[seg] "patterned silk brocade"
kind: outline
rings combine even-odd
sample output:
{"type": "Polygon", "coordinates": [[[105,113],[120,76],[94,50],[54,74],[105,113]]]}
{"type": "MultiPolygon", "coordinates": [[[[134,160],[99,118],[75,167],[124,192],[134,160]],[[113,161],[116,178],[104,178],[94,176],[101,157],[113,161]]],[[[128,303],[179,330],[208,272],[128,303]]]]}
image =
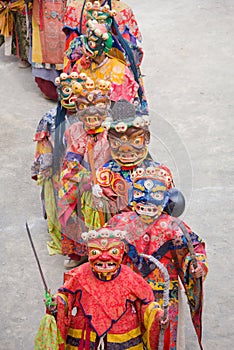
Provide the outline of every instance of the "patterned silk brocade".
{"type": "MultiPolygon", "coordinates": [[[[126,27],[128,27],[130,34],[139,41],[141,42],[142,38],[138,25],[132,10],[126,4],[121,1],[112,1],[112,10],[116,10],[117,14],[115,17],[116,22],[118,23],[120,32],[124,35],[126,27]]],[[[73,30],[80,27],[80,19],[81,11],[83,4],[83,0],[68,0],[67,5],[66,12],[64,18],[64,22],[65,28],[73,29],[73,30]]],[[[82,22],[82,33],[85,33],[86,29],[86,20],[85,15],[82,22]]]]}
{"type": "Polygon", "coordinates": [[[62,30],[63,26],[63,18],[65,7],[65,0],[59,0],[54,1],[44,0],[40,1],[38,0],[34,0],[33,3],[32,26],[33,26],[32,35],[32,62],[34,67],[39,68],[45,67],[49,69],[50,68],[63,69],[63,61],[65,41],[65,35],[62,30]]]}
{"type": "Polygon", "coordinates": [[[158,304],[154,302],[154,298],[152,290],[143,279],[126,266],[121,266],[120,272],[113,280],[106,282],[97,279],[90,269],[89,262],[81,266],[66,273],[64,286],[59,289],[59,293],[57,297],[58,306],[57,325],[60,332],[67,345],[66,349],[73,349],[73,346],[77,346],[86,339],[84,349],[95,349],[101,337],[104,337],[105,349],[125,350],[130,349],[143,349],[143,338],[148,350],[157,348],[159,332],[159,318],[162,313],[158,308],[158,304]],[[71,311],[76,306],[76,313],[73,317],[71,311]],[[149,339],[149,334],[154,334],[153,339],[149,339]]]}

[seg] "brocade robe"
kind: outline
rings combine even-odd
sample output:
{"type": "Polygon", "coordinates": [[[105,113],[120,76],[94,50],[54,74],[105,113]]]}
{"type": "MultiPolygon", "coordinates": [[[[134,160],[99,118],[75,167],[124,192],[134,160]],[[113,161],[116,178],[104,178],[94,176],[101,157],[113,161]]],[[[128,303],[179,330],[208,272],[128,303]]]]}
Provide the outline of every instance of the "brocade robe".
{"type": "Polygon", "coordinates": [[[149,285],[144,281],[142,277],[133,272],[129,267],[122,265],[119,272],[114,279],[107,281],[103,281],[97,278],[93,273],[88,262],[68,272],[64,286],[59,289],[57,296],[58,309],[57,318],[57,326],[64,341],[64,344],[60,344],[60,350],[64,349],[71,350],[79,349],[92,350],[97,349],[97,346],[102,343],[104,350],[125,350],[129,349],[140,350],[144,349],[143,344],[146,344],[148,350],[157,350],[159,337],[159,318],[163,313],[158,304],[154,300],[154,295],[149,285]]]}
{"type": "MultiPolygon", "coordinates": [[[[150,261],[140,256],[141,253],[154,256],[157,259],[167,268],[170,278],[170,287],[169,296],[170,304],[169,309],[170,325],[165,334],[165,343],[164,350],[172,350],[176,349],[177,326],[178,320],[178,300],[179,278],[181,281],[186,293],[190,309],[192,320],[198,339],[201,349],[202,309],[202,298],[203,281],[198,282],[190,272],[191,258],[186,238],[178,224],[178,219],[165,214],[163,214],[152,223],[148,225],[140,221],[139,216],[134,212],[125,212],[127,213],[117,214],[109,220],[108,226],[117,229],[121,229],[127,232],[126,240],[127,242],[127,253],[122,263],[131,266],[133,270],[141,274],[153,290],[156,300],[162,305],[163,299],[164,283],[164,279],[161,273],[156,266],[150,261]],[[200,300],[197,310],[193,308],[198,297],[200,300]]],[[[192,242],[196,256],[196,260],[202,265],[205,277],[208,271],[206,254],[204,241],[184,223],[192,242]]]]}

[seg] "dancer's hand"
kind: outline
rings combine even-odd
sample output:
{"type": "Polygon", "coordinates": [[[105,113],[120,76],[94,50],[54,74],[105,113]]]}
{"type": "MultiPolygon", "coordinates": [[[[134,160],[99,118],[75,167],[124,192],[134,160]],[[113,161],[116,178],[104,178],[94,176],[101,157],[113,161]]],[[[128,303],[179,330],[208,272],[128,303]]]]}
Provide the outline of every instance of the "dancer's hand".
{"type": "Polygon", "coordinates": [[[92,187],[92,192],[93,196],[98,197],[96,198],[101,198],[103,194],[102,187],[101,189],[100,185],[96,184],[92,187]]]}
{"type": "Polygon", "coordinates": [[[204,276],[204,272],[202,267],[199,263],[198,261],[198,265],[196,269],[192,266],[191,267],[191,273],[197,278],[203,277],[204,276]]]}
{"type": "Polygon", "coordinates": [[[169,317],[168,315],[166,319],[165,319],[162,317],[160,321],[160,327],[165,330],[165,328],[166,330],[169,324],[169,317]]]}

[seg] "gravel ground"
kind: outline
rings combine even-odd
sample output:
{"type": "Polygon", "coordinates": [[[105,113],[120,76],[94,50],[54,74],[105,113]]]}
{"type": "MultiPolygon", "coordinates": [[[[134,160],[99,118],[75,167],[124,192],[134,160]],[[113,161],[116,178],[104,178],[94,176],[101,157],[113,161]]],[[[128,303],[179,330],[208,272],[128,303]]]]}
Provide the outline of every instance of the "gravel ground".
{"type": "MultiPolygon", "coordinates": [[[[233,34],[234,24],[233,0],[176,0],[149,0],[140,2],[129,0],[128,2],[133,8],[142,31],[145,55],[142,69],[153,122],[151,128],[152,135],[151,152],[156,159],[166,164],[173,170],[176,186],[182,190],[186,197],[186,208],[183,219],[206,240],[210,270],[205,285],[205,297],[203,323],[203,342],[205,350],[222,349],[232,350],[234,341],[233,325],[233,285],[232,270],[234,261],[233,216],[233,116],[234,108],[233,104],[234,86],[233,72],[234,52],[233,34]]],[[[53,292],[63,283],[63,256],[50,257],[47,252],[46,243],[49,239],[40,204],[40,188],[30,179],[30,170],[35,148],[32,139],[37,124],[43,113],[56,104],[43,99],[31,75],[31,69],[18,69],[16,57],[4,57],[2,46],[0,52],[0,82],[1,104],[0,116],[1,124],[0,132],[1,192],[0,202],[1,206],[0,226],[1,238],[0,252],[1,258],[1,285],[0,294],[1,302],[0,350],[33,350],[33,341],[40,319],[44,315],[43,288],[25,229],[25,221],[28,221],[46,279],[53,292]]],[[[198,350],[194,332],[188,319],[186,323],[186,350],[198,350]]]]}

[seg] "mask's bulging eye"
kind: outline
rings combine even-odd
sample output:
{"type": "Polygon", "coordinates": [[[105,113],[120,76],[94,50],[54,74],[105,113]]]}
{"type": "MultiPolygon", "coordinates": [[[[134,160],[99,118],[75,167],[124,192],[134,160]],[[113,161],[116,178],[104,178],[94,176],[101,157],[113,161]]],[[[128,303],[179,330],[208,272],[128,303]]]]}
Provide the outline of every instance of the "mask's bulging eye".
{"type": "Polygon", "coordinates": [[[80,103],[78,107],[80,109],[78,110],[83,110],[87,108],[87,105],[83,103],[80,103]]]}
{"type": "Polygon", "coordinates": [[[112,248],[110,252],[112,255],[118,255],[120,253],[119,249],[115,248],[112,248]]]}
{"type": "Polygon", "coordinates": [[[96,104],[96,107],[101,108],[105,108],[105,104],[101,102],[100,102],[96,104]]]}
{"type": "Polygon", "coordinates": [[[100,252],[98,250],[94,249],[93,248],[90,252],[91,257],[92,256],[96,256],[100,254],[100,252]]]}
{"type": "Polygon", "coordinates": [[[71,93],[72,91],[72,89],[68,87],[64,87],[66,88],[63,88],[62,92],[63,90],[63,94],[67,94],[66,95],[71,93]]]}
{"type": "Polygon", "coordinates": [[[112,148],[116,148],[120,146],[121,144],[121,142],[117,139],[110,139],[110,145],[112,148]]]}
{"type": "Polygon", "coordinates": [[[94,41],[89,41],[88,43],[89,47],[93,49],[96,48],[97,45],[96,44],[94,41]]]}
{"type": "Polygon", "coordinates": [[[137,137],[137,138],[133,140],[133,144],[137,146],[139,146],[143,145],[144,141],[144,138],[142,137],[137,137]]]}
{"type": "Polygon", "coordinates": [[[126,142],[128,142],[128,140],[127,136],[123,136],[122,138],[121,136],[121,141],[125,143],[126,142]]]}
{"type": "Polygon", "coordinates": [[[156,200],[162,200],[164,197],[164,192],[160,191],[158,191],[154,193],[152,191],[151,196],[151,197],[156,200]]]}
{"type": "Polygon", "coordinates": [[[136,198],[139,198],[143,196],[142,192],[135,190],[134,191],[133,195],[135,199],[136,198]]]}

